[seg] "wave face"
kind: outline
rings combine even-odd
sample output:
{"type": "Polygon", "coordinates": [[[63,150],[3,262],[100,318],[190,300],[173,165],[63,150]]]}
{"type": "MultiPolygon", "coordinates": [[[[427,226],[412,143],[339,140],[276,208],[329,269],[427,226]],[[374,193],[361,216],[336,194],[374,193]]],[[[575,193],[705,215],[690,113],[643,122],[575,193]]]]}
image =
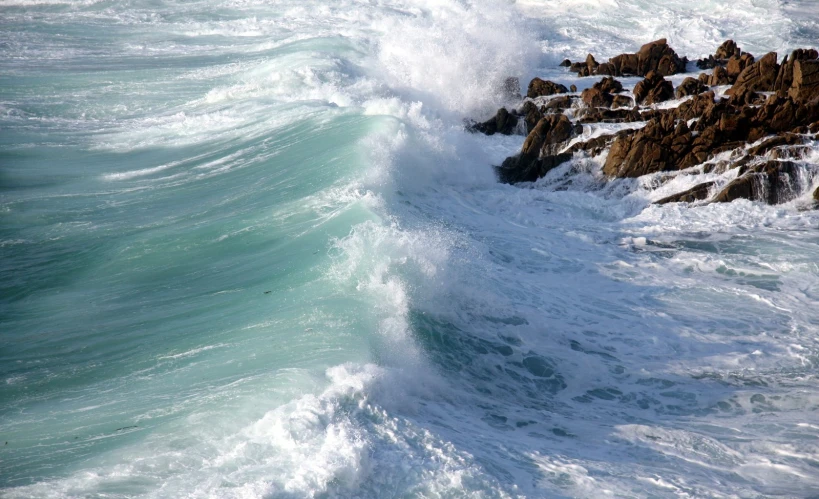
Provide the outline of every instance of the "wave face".
{"type": "Polygon", "coordinates": [[[601,182],[597,162],[579,159],[526,188],[497,184],[491,166],[519,149],[521,137],[478,137],[463,132],[463,117],[487,118],[502,102],[501,83],[511,75],[590,85],[553,68],[561,58],[610,57],[662,36],[689,58],[706,55],[729,36],[754,54],[811,45],[819,34],[819,17],[812,3],[768,0],[653,1],[641,0],[436,0],[320,1],[4,0],[0,5],[0,217],[0,487],[2,497],[807,497],[819,490],[817,400],[819,269],[819,214],[804,209],[808,195],[775,208],[745,201],[688,208],[650,203],[693,182],[682,175],[659,187],[649,179],[601,182]]]}

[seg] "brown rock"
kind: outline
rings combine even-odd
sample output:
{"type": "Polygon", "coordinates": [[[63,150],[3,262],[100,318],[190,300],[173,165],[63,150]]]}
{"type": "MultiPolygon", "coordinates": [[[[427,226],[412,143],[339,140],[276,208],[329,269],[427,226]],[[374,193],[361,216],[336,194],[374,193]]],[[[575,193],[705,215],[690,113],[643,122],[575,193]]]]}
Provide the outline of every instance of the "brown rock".
{"type": "Polygon", "coordinates": [[[647,74],[645,79],[637,84],[634,89],[635,102],[649,105],[661,102],[674,98],[674,93],[673,86],[671,82],[664,79],[662,75],[656,72],[652,71],[647,74]]]}
{"type": "Polygon", "coordinates": [[[500,180],[505,183],[512,183],[534,181],[543,176],[549,171],[560,164],[571,159],[572,153],[558,153],[563,144],[575,135],[582,131],[582,126],[575,126],[564,114],[544,116],[529,134],[525,140],[521,151],[518,155],[507,158],[497,170],[500,180]]]}
{"type": "Polygon", "coordinates": [[[699,94],[708,90],[708,87],[699,80],[691,77],[688,77],[677,87],[675,95],[678,100],[686,96],[699,94]]]}
{"type": "Polygon", "coordinates": [[[626,95],[617,94],[613,97],[612,106],[613,109],[624,108],[632,108],[635,104],[634,100],[626,95]]]}
{"type": "Polygon", "coordinates": [[[792,84],[788,92],[789,96],[798,102],[808,102],[819,98],[819,60],[795,60],[793,66],[793,79],[792,84]]]}
{"type": "MultiPolygon", "coordinates": [[[[740,73],[731,89],[727,92],[731,97],[732,102],[736,103],[740,103],[750,102],[750,98],[754,92],[763,91],[769,91],[773,90],[779,70],[777,62],[777,56],[775,52],[770,52],[764,56],[759,60],[748,66],[740,73]]],[[[794,74],[796,71],[796,64],[794,67],[794,74]]]]}
{"type": "Polygon", "coordinates": [[[581,97],[582,101],[589,107],[606,107],[610,106],[613,100],[612,96],[608,93],[604,92],[598,88],[592,88],[586,89],[582,92],[581,97]]]}
{"type": "Polygon", "coordinates": [[[521,113],[524,117],[524,121],[526,126],[526,131],[528,135],[531,132],[543,116],[545,110],[541,110],[537,105],[530,101],[526,101],[522,106],[521,113]]]}
{"type": "Polygon", "coordinates": [[[643,119],[639,112],[635,109],[608,109],[604,107],[592,107],[583,109],[578,112],[578,116],[580,123],[611,123],[634,122],[642,121],[643,119]]]}
{"type": "Polygon", "coordinates": [[[676,114],[677,118],[687,122],[692,119],[702,116],[709,108],[714,106],[715,95],[713,91],[709,91],[697,95],[693,98],[681,104],[676,110],[676,114]]]}
{"type": "Polygon", "coordinates": [[[572,107],[573,103],[577,98],[566,95],[562,95],[551,99],[542,106],[543,109],[547,111],[554,110],[564,110],[572,107]]]}
{"type": "Polygon", "coordinates": [[[717,50],[714,55],[714,59],[724,60],[728,59],[732,57],[740,57],[741,53],[741,50],[733,40],[729,39],[724,42],[717,50]]]}
{"type": "Polygon", "coordinates": [[[681,202],[691,203],[700,200],[707,199],[711,188],[716,183],[712,182],[706,182],[680,193],[674,194],[655,202],[655,204],[663,204],[681,202]]]}
{"type": "Polygon", "coordinates": [[[551,81],[541,79],[536,77],[529,84],[527,93],[527,97],[534,98],[541,96],[546,96],[564,93],[568,93],[568,89],[563,85],[555,83],[551,81]]]}
{"type": "Polygon", "coordinates": [[[572,63],[571,62],[569,59],[564,59],[560,64],[559,66],[562,67],[570,67],[572,63]]]}
{"type": "Polygon", "coordinates": [[[750,54],[746,53],[739,56],[731,57],[727,62],[725,69],[732,84],[742,72],[749,66],[754,63],[754,57],[750,54]]]}
{"type": "Polygon", "coordinates": [[[798,196],[798,166],[790,161],[768,161],[768,162],[749,167],[742,175],[730,183],[714,198],[714,202],[730,202],[736,199],[743,198],[756,201],[761,201],[771,204],[779,204],[790,201],[798,196]]]}
{"type": "Polygon", "coordinates": [[[765,154],[773,149],[778,147],[799,145],[804,142],[802,136],[791,133],[786,133],[772,137],[753,147],[748,150],[748,154],[754,156],[760,156],[765,154]]]}
{"type": "Polygon", "coordinates": [[[570,91],[574,93],[575,92],[578,90],[576,85],[572,84],[571,86],[570,84],[570,91]]]}
{"type": "Polygon", "coordinates": [[[593,87],[607,93],[619,93],[623,91],[623,87],[621,83],[617,80],[612,77],[606,77],[599,82],[594,84],[593,87]]]}
{"type": "Polygon", "coordinates": [[[806,49],[797,49],[791,53],[790,58],[786,56],[781,65],[774,87],[773,91],[787,93],[792,85],[793,81],[793,69],[796,61],[807,61],[819,59],[819,53],[814,49],[804,50],[806,49]]]}
{"type": "Polygon", "coordinates": [[[719,86],[731,84],[732,81],[729,77],[725,69],[721,66],[717,66],[712,73],[708,81],[708,86],[719,86]]]}

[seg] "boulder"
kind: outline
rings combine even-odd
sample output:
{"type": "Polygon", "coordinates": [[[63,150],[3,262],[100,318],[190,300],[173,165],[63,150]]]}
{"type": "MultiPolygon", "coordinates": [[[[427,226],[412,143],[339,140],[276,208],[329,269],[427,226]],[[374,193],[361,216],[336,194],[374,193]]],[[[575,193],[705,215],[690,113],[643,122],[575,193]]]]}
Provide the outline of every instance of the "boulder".
{"type": "Polygon", "coordinates": [[[731,83],[735,82],[738,76],[749,66],[754,63],[754,57],[750,54],[746,53],[739,56],[730,57],[725,66],[726,72],[731,83]]]}
{"type": "Polygon", "coordinates": [[[772,161],[748,167],[738,178],[731,182],[719,193],[714,197],[714,202],[729,202],[741,198],[768,203],[773,205],[787,202],[797,197],[799,184],[798,166],[794,162],[788,161],[772,161]]]}
{"type": "Polygon", "coordinates": [[[781,65],[773,90],[777,92],[787,93],[792,85],[793,81],[793,69],[796,61],[811,61],[819,58],[819,53],[814,49],[804,50],[806,49],[797,49],[790,54],[790,57],[786,56],[781,65]]]}
{"type": "Polygon", "coordinates": [[[644,120],[638,110],[629,108],[614,109],[610,109],[603,107],[590,107],[582,109],[578,112],[578,118],[580,123],[612,123],[635,122],[644,120]]]}
{"type": "Polygon", "coordinates": [[[559,111],[571,108],[574,102],[577,98],[566,95],[562,95],[551,99],[541,107],[546,111],[559,111]]]}
{"type": "Polygon", "coordinates": [[[613,98],[609,93],[603,91],[599,88],[592,87],[584,90],[581,95],[581,100],[589,107],[608,107],[612,104],[613,98]]]}
{"type": "Polygon", "coordinates": [[[634,100],[630,97],[626,95],[620,94],[613,96],[612,107],[613,109],[624,108],[632,108],[635,104],[634,100]]]}
{"type": "Polygon", "coordinates": [[[793,66],[793,82],[787,94],[796,101],[804,103],[819,99],[819,60],[795,60],[793,66]]]}
{"type": "MultiPolygon", "coordinates": [[[[777,63],[777,56],[775,52],[770,52],[757,61],[743,69],[737,78],[733,86],[726,93],[731,96],[732,102],[740,104],[749,102],[755,92],[764,91],[772,91],[776,82],[777,76],[779,72],[779,66],[777,63]]],[[[794,73],[798,69],[794,65],[794,73]]]]}
{"type": "Polygon", "coordinates": [[[568,90],[564,85],[555,83],[551,81],[541,79],[536,77],[530,83],[528,87],[527,94],[527,98],[534,98],[542,96],[547,96],[569,92],[568,90]]]}
{"type": "Polygon", "coordinates": [[[537,124],[527,137],[519,154],[506,159],[497,170],[501,182],[508,183],[528,182],[536,180],[558,165],[571,159],[572,153],[559,153],[559,149],[569,140],[582,131],[582,126],[573,124],[564,114],[544,116],[537,124]]]}
{"type": "Polygon", "coordinates": [[[742,53],[740,49],[737,45],[733,40],[729,39],[724,42],[717,50],[714,55],[714,58],[720,60],[726,60],[732,57],[740,57],[742,53]]]}
{"type": "Polygon", "coordinates": [[[732,81],[729,77],[726,70],[721,66],[717,66],[712,73],[708,81],[708,86],[719,86],[731,84],[732,81]]]}
{"type": "Polygon", "coordinates": [[[707,199],[711,188],[716,184],[713,182],[705,182],[685,191],[667,197],[655,202],[655,204],[663,204],[681,202],[691,203],[697,201],[707,199]]]}
{"type": "Polygon", "coordinates": [[[564,59],[560,64],[559,66],[562,67],[570,67],[572,64],[570,60],[568,59],[564,59]]]}
{"type": "Polygon", "coordinates": [[[621,83],[617,80],[612,77],[605,77],[599,82],[594,84],[593,87],[602,91],[603,92],[615,94],[623,91],[623,87],[621,83]]]}
{"type": "Polygon", "coordinates": [[[634,89],[634,95],[636,103],[649,105],[665,101],[674,98],[674,91],[672,83],[664,79],[660,73],[652,71],[647,74],[645,79],[637,84],[634,89]]]}
{"type": "Polygon", "coordinates": [[[613,58],[609,62],[613,67],[615,76],[628,75],[645,76],[651,71],[655,71],[663,76],[668,76],[685,71],[686,60],[680,58],[668,44],[666,39],[661,39],[643,45],[636,54],[622,54],[613,58]]]}
{"type": "Polygon", "coordinates": [[[571,84],[570,87],[570,91],[574,93],[578,91],[577,86],[573,84],[571,84]]]}
{"type": "Polygon", "coordinates": [[[699,80],[688,76],[677,88],[675,94],[676,98],[680,99],[687,96],[699,94],[708,91],[708,86],[703,83],[699,80]]]}
{"type": "Polygon", "coordinates": [[[485,122],[471,124],[466,128],[470,131],[483,133],[487,135],[494,135],[496,132],[504,135],[510,135],[516,132],[518,121],[518,117],[510,113],[504,108],[500,108],[494,117],[485,122]]]}

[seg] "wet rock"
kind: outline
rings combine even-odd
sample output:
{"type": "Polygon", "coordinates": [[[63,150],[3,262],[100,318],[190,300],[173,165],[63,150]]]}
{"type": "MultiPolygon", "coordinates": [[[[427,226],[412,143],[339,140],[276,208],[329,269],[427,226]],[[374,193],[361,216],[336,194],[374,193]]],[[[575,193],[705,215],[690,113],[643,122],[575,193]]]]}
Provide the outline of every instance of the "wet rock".
{"type": "Polygon", "coordinates": [[[738,76],[749,66],[754,63],[754,57],[750,54],[746,53],[740,56],[731,57],[727,62],[725,66],[726,72],[731,83],[735,82],[738,76]]]}
{"type": "Polygon", "coordinates": [[[813,193],[813,200],[819,203],[819,186],[813,193]]]}
{"type": "Polygon", "coordinates": [[[649,105],[665,101],[674,98],[674,92],[672,83],[664,79],[660,73],[652,71],[647,74],[645,79],[637,84],[634,89],[634,96],[637,103],[649,105]]]}
{"type": "Polygon", "coordinates": [[[686,122],[695,118],[702,116],[708,109],[714,105],[715,93],[712,91],[697,94],[694,98],[682,103],[674,112],[678,118],[686,122]]]}
{"type": "Polygon", "coordinates": [[[630,97],[626,95],[613,95],[612,107],[613,109],[624,108],[632,108],[635,104],[634,100],[630,97]]]}
{"type": "Polygon", "coordinates": [[[773,204],[780,204],[794,199],[798,194],[798,167],[794,162],[788,161],[771,161],[750,167],[739,177],[730,183],[714,198],[714,202],[730,202],[741,198],[773,204]]]}
{"type": "MultiPolygon", "coordinates": [[[[733,86],[726,93],[731,96],[732,102],[739,104],[750,102],[752,97],[755,92],[764,91],[772,91],[776,82],[777,76],[779,72],[779,66],[777,63],[777,56],[775,52],[770,52],[757,61],[743,69],[737,78],[733,86]]],[[[798,62],[794,67],[794,72],[796,74],[798,62]]]]}
{"type": "Polygon", "coordinates": [[[729,39],[724,42],[716,51],[713,58],[720,60],[726,60],[732,57],[740,57],[742,53],[739,47],[733,40],[729,39]]]}
{"type": "Polygon", "coordinates": [[[715,182],[705,182],[683,192],[677,193],[655,202],[655,204],[663,204],[681,202],[691,203],[697,201],[707,199],[711,188],[714,186],[715,182]]]}
{"type": "Polygon", "coordinates": [[[622,83],[612,77],[606,77],[599,82],[594,84],[593,87],[602,91],[602,92],[614,94],[619,93],[623,91],[622,83]]]}
{"type": "Polygon", "coordinates": [[[599,88],[592,87],[583,91],[581,95],[581,99],[588,107],[608,107],[612,104],[613,98],[609,93],[603,91],[599,88]]]}
{"type": "Polygon", "coordinates": [[[708,86],[703,83],[699,80],[688,76],[677,88],[675,94],[676,98],[680,99],[687,96],[699,94],[708,91],[708,86]]]}
{"type": "Polygon", "coordinates": [[[565,96],[560,96],[552,99],[545,103],[543,107],[546,111],[553,110],[564,110],[572,107],[574,101],[578,99],[567,95],[565,96]]]}
{"type": "Polygon", "coordinates": [[[679,57],[676,53],[667,43],[666,39],[661,39],[643,45],[637,53],[631,54],[621,54],[611,59],[606,63],[598,64],[590,53],[585,62],[573,63],[569,69],[581,76],[587,76],[598,74],[613,76],[633,75],[644,76],[650,71],[654,71],[664,76],[668,76],[679,73],[684,72],[687,60],[679,57]]]}
{"type": "Polygon", "coordinates": [[[643,117],[638,110],[630,108],[612,109],[601,107],[595,107],[593,108],[584,108],[578,112],[578,118],[581,123],[612,123],[635,122],[642,121],[643,117]]]}
{"type": "Polygon", "coordinates": [[[524,121],[527,135],[531,132],[544,115],[545,110],[541,110],[538,106],[531,101],[526,101],[521,108],[521,113],[524,117],[524,121]]]}
{"type": "Polygon", "coordinates": [[[515,133],[519,119],[514,114],[510,113],[504,108],[500,108],[494,117],[482,123],[475,123],[467,127],[469,131],[482,133],[490,136],[499,133],[505,135],[510,135],[515,133]]]}
{"type": "Polygon", "coordinates": [[[819,99],[819,60],[795,60],[793,67],[793,79],[792,84],[788,92],[789,96],[798,102],[808,102],[819,99]]]}
{"type": "Polygon", "coordinates": [[[570,60],[568,59],[564,59],[560,64],[559,66],[562,67],[570,67],[572,64],[570,60]]]}
{"type": "Polygon", "coordinates": [[[787,93],[793,83],[793,69],[796,61],[812,61],[819,58],[819,53],[814,49],[804,50],[806,49],[797,49],[790,54],[790,56],[786,56],[781,65],[773,90],[777,92],[787,93]]]}
{"type": "Polygon", "coordinates": [[[551,81],[541,79],[536,77],[529,84],[527,92],[527,97],[534,98],[541,96],[548,96],[558,94],[567,93],[568,89],[564,85],[555,83],[551,81]]]}
{"type": "Polygon", "coordinates": [[[577,86],[573,84],[571,85],[570,86],[570,91],[574,93],[578,91],[577,86]]]}
{"type": "Polygon", "coordinates": [[[582,131],[582,125],[575,126],[564,114],[544,116],[529,134],[524,142],[521,152],[517,155],[507,158],[497,170],[501,182],[508,183],[513,183],[534,181],[543,176],[550,170],[572,158],[572,153],[559,153],[560,148],[570,139],[582,131]]]}
{"type": "Polygon", "coordinates": [[[718,86],[727,85],[732,83],[732,81],[729,77],[726,70],[721,66],[717,66],[712,73],[708,81],[708,86],[718,86]]]}
{"type": "Polygon", "coordinates": [[[620,135],[613,143],[603,168],[604,174],[614,177],[637,177],[651,173],[687,168],[705,160],[707,156],[691,154],[693,139],[692,133],[683,121],[677,122],[673,115],[667,115],[659,119],[652,119],[644,128],[627,135],[620,135]]]}
{"type": "Polygon", "coordinates": [[[748,150],[748,154],[752,156],[761,156],[778,147],[800,145],[804,143],[803,137],[799,135],[791,133],[785,133],[783,134],[772,137],[753,147],[748,150]]]}

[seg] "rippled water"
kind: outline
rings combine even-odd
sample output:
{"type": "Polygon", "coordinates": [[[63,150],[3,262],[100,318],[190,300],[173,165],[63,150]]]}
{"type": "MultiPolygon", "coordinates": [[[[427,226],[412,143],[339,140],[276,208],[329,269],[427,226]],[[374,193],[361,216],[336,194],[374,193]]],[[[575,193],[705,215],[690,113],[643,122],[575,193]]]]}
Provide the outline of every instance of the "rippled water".
{"type": "MultiPolygon", "coordinates": [[[[487,117],[503,102],[498,87],[507,76],[543,76],[588,87],[553,66],[565,57],[604,59],[661,36],[690,58],[709,54],[728,36],[754,54],[815,44],[819,17],[811,3],[758,0],[693,2],[630,0],[423,1],[30,1],[2,0],[0,12],[0,442],[0,495],[6,497],[809,497],[819,491],[819,319],[819,214],[807,208],[811,189],[789,204],[771,207],[745,201],[694,207],[649,204],[696,181],[683,174],[661,185],[653,179],[602,182],[599,159],[576,159],[530,187],[498,185],[491,166],[519,149],[522,137],[472,136],[462,130],[463,117],[487,117]]],[[[804,161],[819,165],[819,149],[804,161]]]]}

